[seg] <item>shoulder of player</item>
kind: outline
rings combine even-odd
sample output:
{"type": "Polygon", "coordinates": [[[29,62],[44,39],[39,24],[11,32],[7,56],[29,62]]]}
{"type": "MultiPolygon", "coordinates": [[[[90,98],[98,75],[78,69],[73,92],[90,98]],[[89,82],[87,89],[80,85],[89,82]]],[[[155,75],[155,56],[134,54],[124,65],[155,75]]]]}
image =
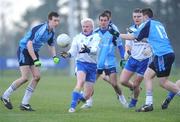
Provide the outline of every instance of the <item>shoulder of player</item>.
{"type": "Polygon", "coordinates": [[[72,38],[75,39],[82,38],[83,34],[81,33],[80,33],[76,35],[72,38]]]}
{"type": "Polygon", "coordinates": [[[97,32],[101,29],[99,27],[97,28],[92,32],[95,33],[99,33],[97,32]]]}
{"type": "Polygon", "coordinates": [[[134,32],[138,30],[137,29],[136,25],[132,25],[128,28],[134,32]]]}
{"type": "Polygon", "coordinates": [[[159,21],[155,20],[151,20],[151,23],[158,25],[162,25],[163,27],[163,24],[159,21]]]}
{"type": "MultiPolygon", "coordinates": [[[[40,24],[35,26],[31,29],[32,33],[36,33],[37,31],[41,36],[44,32],[45,31],[49,28],[48,27],[47,23],[42,23],[40,24]]],[[[54,32],[54,31],[53,30],[53,32],[54,32]]]]}
{"type": "Polygon", "coordinates": [[[34,28],[38,29],[42,27],[48,27],[47,24],[48,23],[42,23],[37,25],[36,25],[32,27],[32,29],[36,29],[34,28]]]}
{"type": "Polygon", "coordinates": [[[119,32],[119,30],[117,26],[113,23],[110,24],[110,25],[112,28],[113,29],[119,32]]]}

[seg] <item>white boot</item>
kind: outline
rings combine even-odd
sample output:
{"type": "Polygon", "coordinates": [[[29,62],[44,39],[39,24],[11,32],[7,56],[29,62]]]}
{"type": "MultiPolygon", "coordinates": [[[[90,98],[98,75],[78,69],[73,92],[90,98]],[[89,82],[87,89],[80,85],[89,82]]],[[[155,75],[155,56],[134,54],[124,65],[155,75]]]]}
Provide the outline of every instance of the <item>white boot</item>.
{"type": "Polygon", "coordinates": [[[80,108],[83,109],[91,108],[93,104],[93,100],[91,96],[87,101],[86,99],[86,103],[81,106],[80,108]]]}
{"type": "Polygon", "coordinates": [[[123,106],[123,107],[128,108],[128,103],[125,98],[124,95],[118,95],[118,98],[120,102],[123,106]]]}

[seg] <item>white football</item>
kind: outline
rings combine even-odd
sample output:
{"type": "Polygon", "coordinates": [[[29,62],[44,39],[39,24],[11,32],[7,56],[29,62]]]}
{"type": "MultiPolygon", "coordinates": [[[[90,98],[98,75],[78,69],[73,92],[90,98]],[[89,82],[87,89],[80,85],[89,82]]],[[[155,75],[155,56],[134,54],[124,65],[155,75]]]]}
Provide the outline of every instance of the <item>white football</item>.
{"type": "Polygon", "coordinates": [[[70,45],[71,41],[71,39],[67,34],[63,33],[63,34],[58,35],[57,40],[56,40],[58,45],[63,48],[64,48],[70,45]]]}

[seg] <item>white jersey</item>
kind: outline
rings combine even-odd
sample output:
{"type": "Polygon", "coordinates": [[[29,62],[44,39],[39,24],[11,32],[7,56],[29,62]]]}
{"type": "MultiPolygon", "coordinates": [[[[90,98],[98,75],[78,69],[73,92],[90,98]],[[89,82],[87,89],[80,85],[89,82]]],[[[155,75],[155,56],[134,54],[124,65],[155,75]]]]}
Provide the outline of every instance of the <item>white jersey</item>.
{"type": "MultiPolygon", "coordinates": [[[[125,46],[126,45],[131,47],[131,56],[135,59],[139,60],[143,60],[151,57],[152,55],[152,51],[150,46],[146,40],[145,39],[142,41],[126,40],[125,46]]],[[[129,29],[133,31],[134,32],[138,29],[134,27],[136,26],[134,25],[129,28],[129,29]]]]}
{"type": "Polygon", "coordinates": [[[101,39],[99,35],[100,34],[95,33],[91,35],[87,36],[85,36],[85,35],[81,33],[77,35],[73,38],[73,40],[70,50],[68,51],[71,55],[72,57],[76,57],[76,61],[79,60],[77,61],[92,63],[97,63],[97,54],[99,49],[98,46],[101,39]],[[85,45],[90,48],[90,52],[89,54],[87,53],[79,53],[79,51],[80,51],[82,47],[85,47],[82,45],[85,45]]]}

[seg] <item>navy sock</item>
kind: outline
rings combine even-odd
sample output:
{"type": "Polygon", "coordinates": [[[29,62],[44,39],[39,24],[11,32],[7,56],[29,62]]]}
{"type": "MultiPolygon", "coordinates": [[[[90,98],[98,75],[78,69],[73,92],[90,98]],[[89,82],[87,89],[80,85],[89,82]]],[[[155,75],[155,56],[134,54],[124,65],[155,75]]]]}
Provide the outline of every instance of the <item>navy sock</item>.
{"type": "Polygon", "coordinates": [[[137,99],[132,98],[130,102],[130,104],[134,105],[135,106],[136,106],[137,100],[137,99]]]}
{"type": "Polygon", "coordinates": [[[167,96],[171,101],[173,99],[176,94],[172,92],[168,92],[168,96],[167,96]]]}

